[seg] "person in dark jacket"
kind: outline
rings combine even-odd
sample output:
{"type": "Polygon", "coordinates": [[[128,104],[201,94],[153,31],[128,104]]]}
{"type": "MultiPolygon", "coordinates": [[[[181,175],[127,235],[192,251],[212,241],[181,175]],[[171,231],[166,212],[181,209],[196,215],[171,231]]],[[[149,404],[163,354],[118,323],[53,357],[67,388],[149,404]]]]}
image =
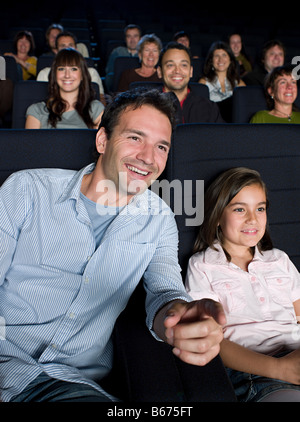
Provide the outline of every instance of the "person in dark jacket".
{"type": "Polygon", "coordinates": [[[204,96],[199,94],[196,86],[189,83],[193,73],[193,68],[191,62],[191,55],[189,49],[180,43],[174,42],[169,42],[161,52],[157,70],[158,76],[162,78],[163,82],[163,91],[171,93],[176,107],[178,124],[185,123],[224,123],[217,105],[204,96]]]}

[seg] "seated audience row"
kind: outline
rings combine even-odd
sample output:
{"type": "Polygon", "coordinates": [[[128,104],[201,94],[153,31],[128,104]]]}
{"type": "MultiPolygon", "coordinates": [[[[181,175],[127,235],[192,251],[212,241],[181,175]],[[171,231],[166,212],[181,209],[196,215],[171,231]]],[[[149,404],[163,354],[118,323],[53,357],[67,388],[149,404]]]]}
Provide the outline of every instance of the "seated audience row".
{"type": "MultiPolygon", "coordinates": [[[[274,67],[283,66],[285,55],[285,49],[280,41],[270,41],[264,46],[261,64],[260,68],[252,71],[248,64],[246,55],[242,50],[242,44],[240,36],[234,34],[229,37],[229,44],[222,41],[218,41],[212,44],[205,61],[202,76],[198,82],[208,86],[210,102],[217,104],[219,116],[214,115],[212,121],[232,122],[232,100],[234,87],[261,83],[274,67]]],[[[163,74],[160,55],[165,53],[166,47],[162,52],[162,42],[155,34],[147,34],[141,37],[141,29],[136,25],[128,25],[125,29],[125,36],[127,47],[119,47],[112,52],[108,62],[109,66],[106,70],[110,73],[114,60],[119,54],[138,55],[140,62],[140,67],[129,69],[123,72],[120,79],[117,92],[129,89],[131,83],[136,81],[147,82],[160,82],[167,86],[166,79],[163,74]]],[[[34,41],[30,33],[23,31],[17,35],[16,47],[19,52],[15,58],[17,62],[23,63],[23,79],[35,78],[39,81],[49,81],[50,67],[42,69],[39,74],[34,76],[34,66],[36,67],[36,57],[33,65],[25,62],[33,57],[28,54],[34,47],[34,41]]],[[[72,33],[64,31],[60,25],[55,24],[48,28],[47,37],[49,48],[48,54],[54,57],[57,52],[66,47],[77,48],[77,39],[72,33]]],[[[179,121],[188,123],[193,115],[193,122],[211,121],[211,116],[207,121],[207,117],[214,108],[210,105],[205,112],[192,111],[194,107],[190,107],[189,114],[179,121]]],[[[191,72],[193,72],[191,61],[193,57],[190,52],[190,43],[187,33],[179,32],[173,37],[180,41],[175,44],[189,46],[186,51],[191,72]]],[[[100,92],[100,101],[105,105],[106,101],[101,77],[95,68],[88,67],[92,82],[98,83],[100,92]]],[[[185,80],[182,69],[172,78],[179,80],[185,80]]],[[[173,53],[179,49],[173,48],[173,53]]],[[[189,102],[183,105],[186,108],[189,102]]],[[[190,93],[192,87],[188,86],[190,93]]],[[[253,122],[258,122],[254,118],[253,122]]]]}

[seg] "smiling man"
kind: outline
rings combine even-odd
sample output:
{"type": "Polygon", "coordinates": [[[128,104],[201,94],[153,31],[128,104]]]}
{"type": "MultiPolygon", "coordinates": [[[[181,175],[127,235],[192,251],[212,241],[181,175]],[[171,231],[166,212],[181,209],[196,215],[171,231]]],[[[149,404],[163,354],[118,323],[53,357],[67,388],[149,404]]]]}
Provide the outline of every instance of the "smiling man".
{"type": "Polygon", "coordinates": [[[173,99],[177,112],[177,123],[212,123],[216,122],[220,123],[224,122],[220,114],[217,104],[197,94],[196,90],[189,84],[194,71],[191,63],[191,55],[189,49],[185,46],[176,42],[170,42],[162,51],[159,59],[157,73],[159,77],[163,79],[163,91],[173,93],[173,99]]]}
{"type": "Polygon", "coordinates": [[[6,324],[6,340],[1,342],[0,361],[0,388],[2,401],[108,401],[113,398],[100,387],[99,382],[110,370],[112,363],[112,347],[111,336],[116,319],[126,306],[131,295],[142,278],[147,295],[147,324],[154,336],[171,344],[176,355],[185,362],[203,366],[217,355],[223,335],[221,325],[225,323],[223,311],[218,303],[207,300],[193,302],[184,289],[177,257],[178,236],[174,216],[163,201],[146,187],[163,172],[167,159],[174,120],[172,104],[167,96],[157,91],[143,93],[128,92],[119,96],[106,108],[96,139],[96,149],[100,155],[96,162],[77,172],[68,170],[46,169],[28,170],[13,174],[2,186],[0,192],[0,234],[2,241],[0,260],[0,314],[6,324]],[[117,186],[115,200],[109,204],[105,194],[98,185],[107,181],[117,186]]]}

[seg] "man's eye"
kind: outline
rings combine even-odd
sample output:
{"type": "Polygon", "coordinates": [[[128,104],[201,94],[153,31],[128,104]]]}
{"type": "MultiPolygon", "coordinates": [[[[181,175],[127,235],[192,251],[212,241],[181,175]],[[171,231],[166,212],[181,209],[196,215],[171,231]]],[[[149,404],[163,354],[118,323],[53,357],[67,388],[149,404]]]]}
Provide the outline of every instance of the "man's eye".
{"type": "Polygon", "coordinates": [[[166,152],[168,152],[168,148],[167,147],[163,145],[159,145],[158,148],[163,151],[166,152]]]}

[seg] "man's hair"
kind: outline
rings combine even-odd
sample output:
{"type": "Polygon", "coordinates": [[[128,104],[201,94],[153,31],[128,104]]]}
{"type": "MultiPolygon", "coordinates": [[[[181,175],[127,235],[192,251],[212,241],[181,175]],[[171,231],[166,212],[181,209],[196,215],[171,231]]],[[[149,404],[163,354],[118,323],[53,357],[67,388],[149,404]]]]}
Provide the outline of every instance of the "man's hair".
{"type": "Polygon", "coordinates": [[[72,32],[68,31],[63,31],[61,32],[57,35],[55,43],[57,49],[58,45],[58,42],[61,37],[70,37],[74,40],[75,46],[77,43],[77,38],[72,32]]]}
{"type": "Polygon", "coordinates": [[[137,29],[139,32],[141,37],[142,31],[142,30],[140,26],[135,24],[128,24],[124,29],[124,34],[126,37],[127,30],[133,29],[137,29]]]}
{"type": "Polygon", "coordinates": [[[172,41],[165,45],[165,47],[161,50],[158,62],[158,66],[162,67],[161,66],[164,54],[168,51],[172,49],[176,49],[185,51],[188,55],[190,60],[190,64],[192,61],[191,50],[184,45],[175,41],[172,41]]]}
{"type": "Polygon", "coordinates": [[[47,29],[45,35],[46,39],[48,40],[50,33],[53,29],[57,29],[58,30],[61,32],[65,31],[64,30],[63,26],[60,24],[54,23],[50,25],[47,29]]]}
{"type": "MultiPolygon", "coordinates": [[[[169,119],[172,129],[172,133],[174,130],[176,125],[174,104],[169,95],[156,89],[137,88],[132,90],[123,92],[117,95],[105,108],[99,127],[99,130],[102,126],[104,128],[108,139],[110,139],[114,129],[118,124],[122,113],[129,108],[133,110],[137,109],[145,105],[153,107],[162,113],[169,119]]],[[[98,159],[99,155],[97,152],[96,159],[98,159]]]]}

